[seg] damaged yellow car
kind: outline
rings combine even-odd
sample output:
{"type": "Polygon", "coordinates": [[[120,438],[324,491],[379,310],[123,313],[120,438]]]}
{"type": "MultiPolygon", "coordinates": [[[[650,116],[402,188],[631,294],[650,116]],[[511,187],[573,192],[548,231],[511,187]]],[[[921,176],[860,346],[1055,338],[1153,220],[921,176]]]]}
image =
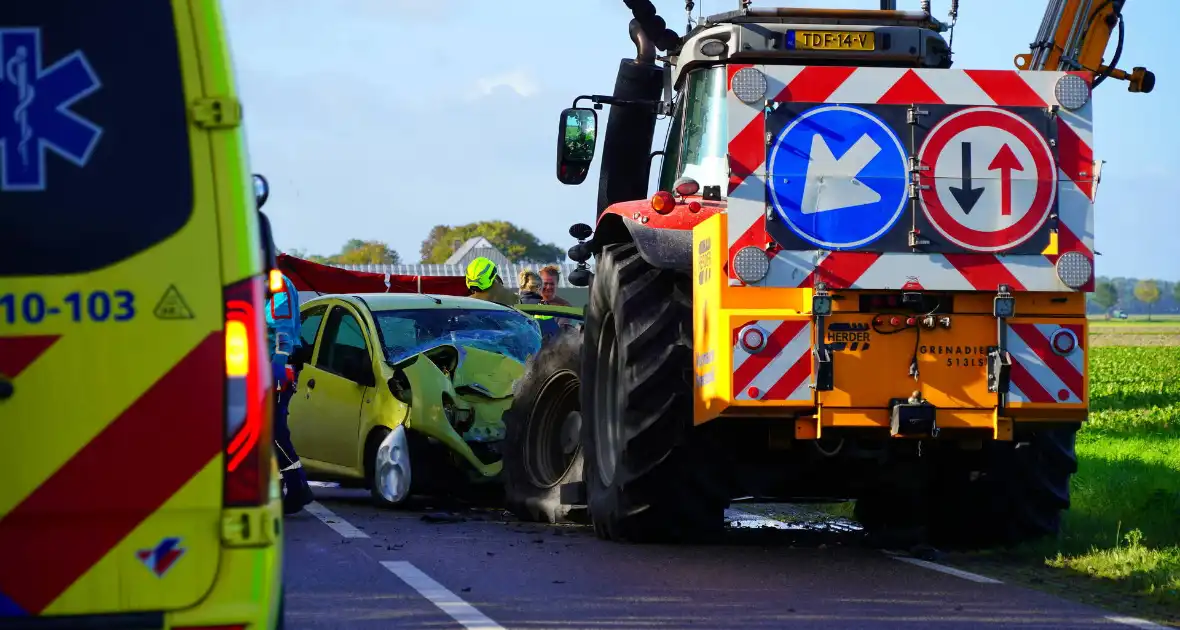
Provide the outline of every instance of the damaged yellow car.
{"type": "MultiPolygon", "coordinates": [[[[511,406],[514,386],[523,375],[526,361],[541,349],[542,333],[537,320],[520,310],[468,297],[419,294],[374,294],[336,294],[312,298],[301,305],[304,364],[291,402],[288,424],[309,479],[338,482],[344,487],[366,487],[377,504],[390,507],[402,506],[412,495],[446,493],[469,484],[495,483],[503,467],[499,448],[504,438],[503,413],[511,406]]],[[[570,312],[580,318],[579,308],[570,312]]]]}

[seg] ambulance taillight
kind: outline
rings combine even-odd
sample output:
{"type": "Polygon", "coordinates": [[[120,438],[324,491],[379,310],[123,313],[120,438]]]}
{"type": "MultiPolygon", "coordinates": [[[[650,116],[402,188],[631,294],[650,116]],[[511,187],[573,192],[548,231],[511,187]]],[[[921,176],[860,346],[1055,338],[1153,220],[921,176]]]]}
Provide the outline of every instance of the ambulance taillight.
{"type": "Polygon", "coordinates": [[[273,380],[266,345],[266,331],[263,316],[267,293],[262,277],[257,276],[227,287],[224,291],[225,312],[225,465],[224,502],[225,506],[251,506],[264,504],[268,500],[271,469],[272,404],[273,380]]]}

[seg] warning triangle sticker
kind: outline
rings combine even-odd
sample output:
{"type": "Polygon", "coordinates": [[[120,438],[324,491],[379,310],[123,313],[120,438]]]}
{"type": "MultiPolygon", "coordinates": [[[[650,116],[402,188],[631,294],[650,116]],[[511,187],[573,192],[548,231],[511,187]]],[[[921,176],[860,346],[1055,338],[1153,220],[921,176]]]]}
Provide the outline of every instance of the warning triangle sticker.
{"type": "Polygon", "coordinates": [[[176,285],[170,285],[156,306],[154,312],[155,316],[160,319],[176,320],[187,319],[192,319],[194,316],[187,304],[175,286],[176,285]]]}

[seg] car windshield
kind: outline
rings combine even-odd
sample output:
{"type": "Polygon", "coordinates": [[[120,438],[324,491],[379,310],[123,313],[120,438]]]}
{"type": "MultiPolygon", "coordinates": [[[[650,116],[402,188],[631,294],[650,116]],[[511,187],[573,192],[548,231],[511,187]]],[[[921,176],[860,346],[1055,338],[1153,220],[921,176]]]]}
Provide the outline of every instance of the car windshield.
{"type": "Polygon", "coordinates": [[[691,71],[681,92],[669,131],[660,186],[661,190],[670,190],[674,181],[681,176],[691,177],[704,186],[719,186],[724,197],[728,187],[726,100],[725,67],[715,67],[691,71]]]}
{"type": "Polygon", "coordinates": [[[452,309],[437,308],[377,311],[373,314],[379,328],[386,360],[394,363],[439,345],[448,344],[476,348],[505,355],[522,362],[541,348],[541,334],[535,320],[519,312],[484,309],[452,309]]]}

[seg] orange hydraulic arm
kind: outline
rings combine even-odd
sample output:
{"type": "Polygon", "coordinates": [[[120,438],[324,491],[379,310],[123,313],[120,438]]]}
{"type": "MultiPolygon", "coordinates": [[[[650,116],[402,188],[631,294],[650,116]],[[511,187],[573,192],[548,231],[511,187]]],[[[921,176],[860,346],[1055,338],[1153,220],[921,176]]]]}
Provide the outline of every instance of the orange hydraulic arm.
{"type": "Polygon", "coordinates": [[[1135,67],[1130,73],[1117,68],[1124,44],[1124,25],[1122,10],[1126,0],[1050,0],[1036,40],[1031,46],[1031,53],[1016,55],[1015,64],[1020,70],[1084,70],[1094,73],[1094,86],[1109,77],[1128,81],[1130,92],[1151,92],[1155,83],[1155,74],[1143,67],[1135,67]],[[1103,65],[1103,54],[1116,28],[1118,29],[1116,49],[1110,64],[1103,65]]]}

